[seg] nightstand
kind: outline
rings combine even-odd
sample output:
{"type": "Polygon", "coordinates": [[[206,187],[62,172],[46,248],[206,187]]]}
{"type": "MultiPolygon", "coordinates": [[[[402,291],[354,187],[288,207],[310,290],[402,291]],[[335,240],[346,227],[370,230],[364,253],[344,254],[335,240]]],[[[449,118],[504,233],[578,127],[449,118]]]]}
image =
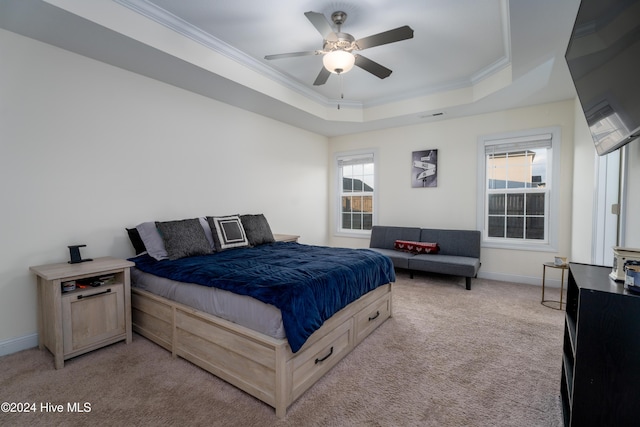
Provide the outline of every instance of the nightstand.
{"type": "Polygon", "coordinates": [[[36,274],[38,302],[38,344],[40,349],[47,348],[54,356],[56,369],[64,368],[64,361],[68,359],[98,348],[123,340],[130,344],[132,339],[131,324],[130,267],[135,266],[132,262],[110,257],[105,257],[77,264],[61,263],[29,267],[31,271],[36,274]]]}
{"type": "Polygon", "coordinates": [[[296,235],[280,234],[273,234],[274,238],[277,242],[297,242],[300,236],[296,235]]]}

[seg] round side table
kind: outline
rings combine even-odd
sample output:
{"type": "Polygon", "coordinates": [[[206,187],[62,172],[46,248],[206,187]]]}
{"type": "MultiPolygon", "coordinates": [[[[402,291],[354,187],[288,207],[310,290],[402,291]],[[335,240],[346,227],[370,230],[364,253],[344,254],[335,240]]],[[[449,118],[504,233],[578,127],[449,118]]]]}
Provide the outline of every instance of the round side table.
{"type": "Polygon", "coordinates": [[[558,265],[552,262],[544,262],[543,265],[542,292],[541,304],[545,306],[553,309],[560,310],[563,308],[563,304],[566,305],[566,302],[563,302],[564,282],[565,270],[569,268],[567,263],[558,265]],[[546,269],[548,268],[561,269],[562,273],[561,278],[560,297],[560,301],[552,300],[545,300],[545,289],[546,269]]]}

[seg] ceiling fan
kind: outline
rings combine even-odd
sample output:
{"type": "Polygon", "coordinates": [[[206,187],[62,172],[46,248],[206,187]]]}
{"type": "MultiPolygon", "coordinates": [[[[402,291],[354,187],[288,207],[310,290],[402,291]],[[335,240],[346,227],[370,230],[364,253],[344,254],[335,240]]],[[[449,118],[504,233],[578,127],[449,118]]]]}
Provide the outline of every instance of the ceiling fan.
{"type": "Polygon", "coordinates": [[[304,14],[322,36],[324,40],[322,49],[318,50],[269,55],[264,58],[270,60],[311,55],[323,55],[323,61],[324,65],[313,84],[317,86],[325,84],[331,73],[338,74],[346,73],[355,65],[382,79],[388,77],[393,71],[376,62],[353,52],[408,39],[413,38],[413,30],[407,25],[356,40],[351,34],[341,32],[341,28],[347,17],[346,12],[338,11],[332,13],[331,18],[336,30],[322,13],[309,11],[304,14]]]}

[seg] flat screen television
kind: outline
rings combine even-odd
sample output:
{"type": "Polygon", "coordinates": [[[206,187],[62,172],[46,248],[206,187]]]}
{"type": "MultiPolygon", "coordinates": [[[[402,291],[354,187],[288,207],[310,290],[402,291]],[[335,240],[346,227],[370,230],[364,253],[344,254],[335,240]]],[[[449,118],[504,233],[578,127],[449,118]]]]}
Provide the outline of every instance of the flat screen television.
{"type": "Polygon", "coordinates": [[[582,0],[578,12],[565,56],[581,105],[592,135],[598,155],[608,154],[640,136],[640,0],[582,0]]]}

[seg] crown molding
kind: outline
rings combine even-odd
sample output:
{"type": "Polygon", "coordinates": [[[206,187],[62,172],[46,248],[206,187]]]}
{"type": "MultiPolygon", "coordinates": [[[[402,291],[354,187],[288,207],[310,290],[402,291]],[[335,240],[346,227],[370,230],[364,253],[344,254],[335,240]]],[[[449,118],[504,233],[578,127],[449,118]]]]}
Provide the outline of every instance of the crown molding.
{"type": "Polygon", "coordinates": [[[364,109],[448,91],[456,90],[476,85],[485,79],[499,72],[511,64],[510,27],[510,21],[508,0],[500,0],[503,41],[503,56],[494,62],[475,73],[468,78],[458,80],[434,87],[415,89],[380,98],[370,102],[364,103],[360,101],[331,99],[320,94],[303,84],[281,72],[266,65],[236,48],[178,17],[148,0],[111,0],[114,2],[164,26],[179,34],[196,42],[252,70],[326,108],[336,108],[339,104],[341,108],[354,109],[364,109]]]}
{"type": "MultiPolygon", "coordinates": [[[[268,66],[221,40],[146,0],[113,0],[114,2],[164,26],[218,53],[239,63],[244,66],[313,101],[326,107],[331,107],[335,105],[336,101],[323,96],[276,70],[268,66]]],[[[340,101],[341,105],[350,108],[362,108],[362,103],[355,101],[340,101]]]]}

